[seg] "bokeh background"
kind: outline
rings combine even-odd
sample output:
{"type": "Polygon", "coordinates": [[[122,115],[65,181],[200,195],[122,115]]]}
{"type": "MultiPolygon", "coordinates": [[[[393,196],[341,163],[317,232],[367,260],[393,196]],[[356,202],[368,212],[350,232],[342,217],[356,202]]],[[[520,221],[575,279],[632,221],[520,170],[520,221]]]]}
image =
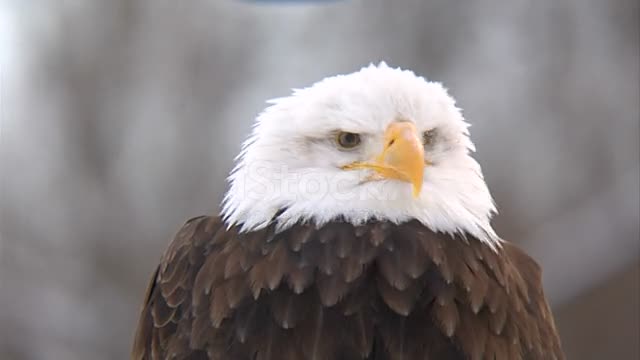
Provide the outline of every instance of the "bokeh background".
{"type": "Polygon", "coordinates": [[[544,267],[544,280],[569,359],[639,359],[639,253],[639,6],[637,0],[531,0],[458,2],[405,0],[332,1],[325,4],[279,4],[245,1],[171,1],[167,0],[45,1],[0,0],[0,358],[7,360],[38,359],[126,359],[143,294],[150,275],[171,236],[188,217],[215,212],[226,187],[225,178],[242,141],[266,99],[289,94],[291,87],[302,87],[325,76],[353,71],[380,59],[446,84],[471,122],[479,159],[501,211],[494,224],[505,238],[523,245],[544,267]]]}

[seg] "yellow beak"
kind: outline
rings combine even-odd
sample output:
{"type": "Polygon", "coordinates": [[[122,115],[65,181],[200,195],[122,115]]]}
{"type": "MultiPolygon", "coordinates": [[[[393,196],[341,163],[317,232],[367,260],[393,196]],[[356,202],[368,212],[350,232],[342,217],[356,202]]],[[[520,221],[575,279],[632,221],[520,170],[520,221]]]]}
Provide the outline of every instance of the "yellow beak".
{"type": "Polygon", "coordinates": [[[344,166],[343,169],[371,169],[379,176],[384,179],[394,179],[408,182],[412,185],[414,198],[419,195],[422,187],[425,164],[423,144],[413,123],[409,122],[394,122],[387,127],[384,136],[384,147],[381,153],[375,157],[372,161],[366,162],[357,162],[344,166]]]}

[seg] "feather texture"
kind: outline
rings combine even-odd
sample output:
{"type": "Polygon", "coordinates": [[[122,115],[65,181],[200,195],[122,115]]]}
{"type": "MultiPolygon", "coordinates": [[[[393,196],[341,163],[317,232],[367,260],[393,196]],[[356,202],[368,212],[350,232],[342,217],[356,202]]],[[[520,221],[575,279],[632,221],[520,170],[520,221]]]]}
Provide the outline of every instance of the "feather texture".
{"type": "Polygon", "coordinates": [[[459,238],[432,232],[416,221],[401,224],[375,223],[355,226],[342,222],[329,223],[318,229],[305,225],[296,225],[278,234],[271,227],[241,235],[235,227],[227,229],[218,217],[200,217],[188,221],[169,246],[148,288],[133,346],[132,359],[291,359],[343,360],[370,359],[563,359],[557,332],[541,287],[541,274],[538,265],[520,249],[508,243],[496,251],[473,237],[459,238]]]}

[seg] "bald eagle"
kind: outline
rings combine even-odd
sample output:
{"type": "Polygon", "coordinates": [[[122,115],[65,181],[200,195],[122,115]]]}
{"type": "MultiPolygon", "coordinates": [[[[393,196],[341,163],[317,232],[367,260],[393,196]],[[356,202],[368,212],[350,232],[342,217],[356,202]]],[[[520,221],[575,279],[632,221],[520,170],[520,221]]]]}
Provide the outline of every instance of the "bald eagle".
{"type": "Polygon", "coordinates": [[[489,223],[496,209],[478,163],[469,155],[474,149],[465,119],[442,85],[382,63],[347,75],[328,78],[276,100],[260,115],[229,179],[231,183],[219,216],[202,216],[187,221],[166,250],[147,290],[133,345],[132,359],[333,360],[338,359],[564,359],[550,307],[544,297],[539,265],[520,249],[499,237],[489,223]]]}

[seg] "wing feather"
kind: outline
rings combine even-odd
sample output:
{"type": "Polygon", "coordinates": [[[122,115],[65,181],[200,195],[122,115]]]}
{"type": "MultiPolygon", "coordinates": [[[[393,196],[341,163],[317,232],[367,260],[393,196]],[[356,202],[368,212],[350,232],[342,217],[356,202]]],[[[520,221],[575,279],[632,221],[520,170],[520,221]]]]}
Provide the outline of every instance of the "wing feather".
{"type": "Polygon", "coordinates": [[[271,226],[259,231],[240,233],[237,227],[226,228],[220,218],[204,216],[187,221],[167,249],[148,286],[133,345],[132,359],[216,359],[237,360],[274,359],[407,360],[430,359],[564,359],[551,311],[543,293],[539,266],[516,246],[506,243],[497,252],[475,239],[432,232],[415,221],[402,224],[376,222],[355,226],[337,220],[318,228],[305,224],[296,225],[278,234],[271,226]]]}

